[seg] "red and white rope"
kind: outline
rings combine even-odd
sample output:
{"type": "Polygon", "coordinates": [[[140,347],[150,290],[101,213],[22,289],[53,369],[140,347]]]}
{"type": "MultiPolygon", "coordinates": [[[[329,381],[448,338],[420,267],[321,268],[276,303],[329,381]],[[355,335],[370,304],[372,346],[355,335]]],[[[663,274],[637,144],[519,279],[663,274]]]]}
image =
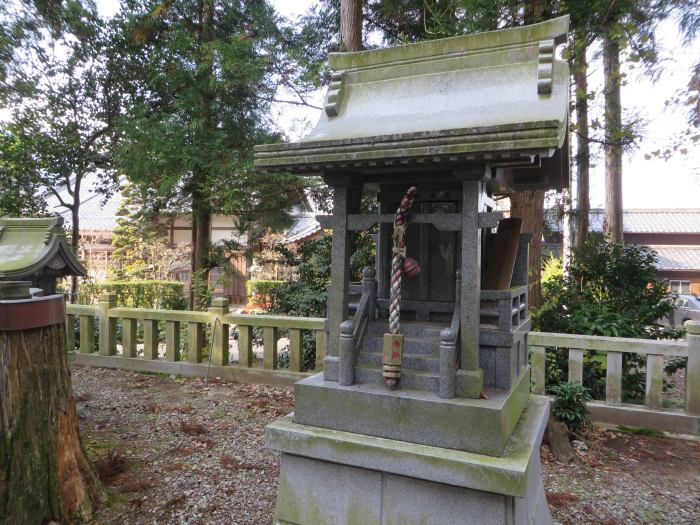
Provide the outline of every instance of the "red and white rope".
{"type": "Polygon", "coordinates": [[[410,187],[403,197],[396,212],[394,223],[394,229],[392,237],[393,243],[393,247],[392,270],[390,282],[389,332],[392,334],[398,334],[400,330],[400,306],[401,294],[402,266],[406,256],[406,251],[404,237],[407,221],[407,213],[417,196],[418,191],[416,187],[410,187]]]}

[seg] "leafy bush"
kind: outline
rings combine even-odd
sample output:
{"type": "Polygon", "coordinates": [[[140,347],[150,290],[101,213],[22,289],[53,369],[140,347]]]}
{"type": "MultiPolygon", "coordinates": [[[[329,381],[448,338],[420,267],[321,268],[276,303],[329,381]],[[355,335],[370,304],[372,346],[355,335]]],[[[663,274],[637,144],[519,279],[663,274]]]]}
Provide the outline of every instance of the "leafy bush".
{"type": "Polygon", "coordinates": [[[158,308],[176,310],[182,310],[186,308],[187,302],[184,296],[184,284],[180,282],[148,280],[140,281],[115,281],[95,282],[86,280],[81,283],[79,298],[79,304],[97,304],[100,294],[111,293],[116,295],[117,306],[123,307],[146,308],[158,308]]]}
{"type": "MultiPolygon", "coordinates": [[[[567,273],[554,261],[548,261],[545,266],[545,277],[542,283],[543,305],[538,314],[542,331],[576,334],[650,339],[677,338],[683,333],[677,329],[663,326],[658,321],[672,312],[673,307],[667,283],[656,279],[656,253],[645,248],[613,242],[599,235],[592,235],[581,249],[575,251],[567,273]]],[[[623,354],[623,396],[626,400],[641,399],[645,389],[644,356],[636,354],[623,354]]],[[[585,356],[583,382],[595,398],[603,398],[605,393],[605,355],[589,351],[585,356]]],[[[547,384],[554,386],[562,382],[567,375],[568,353],[564,348],[547,354],[547,384]]]]}
{"type": "Polygon", "coordinates": [[[254,296],[258,298],[258,302],[266,302],[265,299],[270,296],[272,290],[284,284],[286,281],[259,279],[257,280],[253,279],[249,279],[246,284],[247,294],[249,300],[251,300],[254,296]]]}
{"type": "MultiPolygon", "coordinates": [[[[279,252],[285,255],[286,263],[296,269],[292,279],[270,289],[270,305],[268,312],[274,314],[307,317],[325,317],[330,276],[332,237],[303,241],[295,253],[283,247],[278,247],[279,252]]],[[[357,235],[355,241],[355,250],[350,260],[351,280],[360,280],[363,267],[374,266],[374,242],[370,235],[364,232],[357,235]]],[[[303,337],[304,369],[313,369],[315,365],[315,336],[313,332],[305,331],[303,337]]],[[[288,356],[281,352],[277,363],[280,368],[288,366],[288,356]]]]}
{"type": "Polygon", "coordinates": [[[551,390],[555,397],[552,401],[552,414],[554,418],[566,424],[570,431],[575,432],[588,425],[588,420],[586,402],[591,401],[591,395],[589,390],[581,384],[576,382],[565,382],[555,386],[551,390]]]}

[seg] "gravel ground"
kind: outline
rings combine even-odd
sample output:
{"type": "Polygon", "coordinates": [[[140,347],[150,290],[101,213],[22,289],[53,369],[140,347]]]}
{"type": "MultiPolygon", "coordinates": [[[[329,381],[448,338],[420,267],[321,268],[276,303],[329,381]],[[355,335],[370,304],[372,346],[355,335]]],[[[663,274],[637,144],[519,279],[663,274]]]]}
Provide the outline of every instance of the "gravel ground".
{"type": "MultiPolygon", "coordinates": [[[[264,426],[293,410],[293,393],[287,388],[223,383],[214,379],[206,387],[203,380],[132,373],[87,367],[73,367],[73,382],[84,445],[107,487],[109,499],[95,517],[92,524],[185,524],[192,525],[271,524],[274,506],[279,455],[264,448],[264,426]]],[[[545,481],[553,519],[566,524],[589,524],[656,523],[663,524],[700,523],[700,443],[666,438],[650,437],[596,429],[585,434],[577,449],[577,461],[567,465],[556,463],[546,446],[541,447],[545,481]]]]}

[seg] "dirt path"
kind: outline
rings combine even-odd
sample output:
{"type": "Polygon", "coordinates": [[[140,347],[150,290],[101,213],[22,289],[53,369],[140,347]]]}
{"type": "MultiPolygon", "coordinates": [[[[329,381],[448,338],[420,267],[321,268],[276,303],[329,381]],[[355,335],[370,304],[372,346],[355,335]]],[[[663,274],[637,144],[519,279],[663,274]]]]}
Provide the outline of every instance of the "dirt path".
{"type": "MultiPolygon", "coordinates": [[[[274,505],[279,455],[264,448],[264,425],[293,410],[293,396],[290,389],[212,382],[206,388],[203,380],[175,378],[84,367],[73,368],[74,391],[77,399],[83,442],[109,488],[110,499],[94,519],[92,524],[186,524],[191,525],[271,524],[274,505]]],[[[623,523],[700,523],[700,443],[601,431],[595,431],[586,436],[588,445],[573,465],[560,465],[553,461],[546,446],[542,450],[546,486],[554,519],[563,523],[612,525],[623,523]]]]}

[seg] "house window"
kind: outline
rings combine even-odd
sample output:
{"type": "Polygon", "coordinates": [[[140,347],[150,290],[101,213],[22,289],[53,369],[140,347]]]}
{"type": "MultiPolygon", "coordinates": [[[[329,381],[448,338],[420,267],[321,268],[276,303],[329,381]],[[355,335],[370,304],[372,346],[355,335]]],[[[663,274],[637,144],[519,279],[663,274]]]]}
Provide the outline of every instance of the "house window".
{"type": "Polygon", "coordinates": [[[671,293],[682,295],[690,294],[690,281],[678,280],[669,280],[670,288],[671,293]]]}

